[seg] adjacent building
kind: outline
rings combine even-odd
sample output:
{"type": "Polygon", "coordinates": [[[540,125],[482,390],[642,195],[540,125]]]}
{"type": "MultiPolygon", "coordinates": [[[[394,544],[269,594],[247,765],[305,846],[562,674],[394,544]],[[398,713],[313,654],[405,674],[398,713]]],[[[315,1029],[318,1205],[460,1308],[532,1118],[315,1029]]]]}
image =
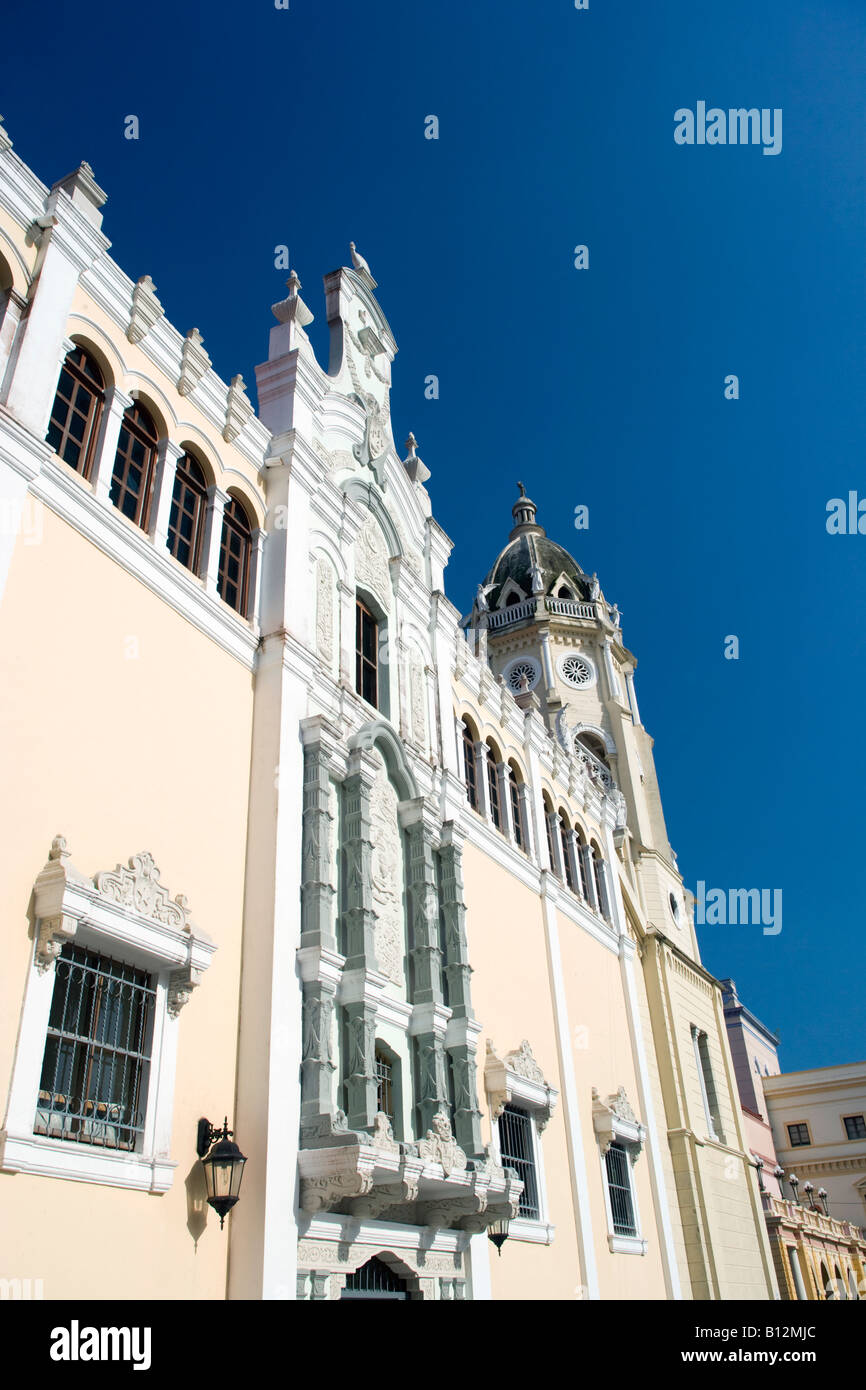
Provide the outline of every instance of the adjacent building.
{"type": "Polygon", "coordinates": [[[477,596],[465,618],[444,594],[451,543],[435,519],[415,438],[395,447],[390,370],[398,347],[360,255],[323,279],[331,358],[320,366],[306,331],[313,317],[294,272],[277,304],[254,409],[241,377],[218,378],[198,329],[176,330],[147,274],[133,282],[107,253],[102,192],[86,164],[48,188],[18,157],[0,128],[0,640],[5,758],[1,1071],[9,1080],[0,1145],[5,1278],[41,1278],[48,1298],[768,1299],[778,1293],[718,983],[700,963],[691,905],[667,837],[650,736],[642,723],[618,607],[544,529],[522,483],[497,556],[480,558],[477,596]],[[248,1160],[240,1199],[222,1233],[207,1202],[195,1143],[200,1120],[225,1116],[248,1160]]]}
{"type": "Polygon", "coordinates": [[[740,1000],[733,980],[722,981],[725,1016],[744,1118],[745,1137],[755,1161],[781,1296],[785,1299],[832,1300],[866,1298],[866,1067],[862,1063],[780,1074],[777,1039],[740,1000]]]}

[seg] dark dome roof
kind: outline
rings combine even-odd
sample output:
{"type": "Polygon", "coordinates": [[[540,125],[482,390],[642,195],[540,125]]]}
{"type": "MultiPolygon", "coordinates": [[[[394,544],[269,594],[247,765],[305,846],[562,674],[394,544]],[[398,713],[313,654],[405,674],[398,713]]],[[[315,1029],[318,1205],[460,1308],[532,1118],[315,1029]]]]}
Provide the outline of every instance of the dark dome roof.
{"type": "Polygon", "coordinates": [[[488,573],[483,586],[489,608],[496,609],[509,581],[513,581],[527,598],[533,591],[533,566],[540,570],[544,595],[551,595],[563,576],[574,600],[583,601],[589,598],[590,581],[573,558],[565,549],[548,538],[543,528],[535,522],[535,504],[522,493],[513,510],[515,525],[507,544],[488,573]]]}

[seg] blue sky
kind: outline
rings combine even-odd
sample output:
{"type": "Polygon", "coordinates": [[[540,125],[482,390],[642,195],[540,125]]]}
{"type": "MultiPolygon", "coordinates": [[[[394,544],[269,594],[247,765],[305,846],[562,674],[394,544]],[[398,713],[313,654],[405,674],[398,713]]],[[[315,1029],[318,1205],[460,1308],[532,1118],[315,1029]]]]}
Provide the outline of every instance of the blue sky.
{"type": "Polygon", "coordinates": [[[183,331],[197,324],[217,370],[253,382],[286,275],[274,269],[274,245],[287,243],[316,321],[310,332],[326,363],[321,275],[347,260],[350,238],[369,260],[399,346],[391,405],[398,444],[414,429],[437,516],[455,542],[447,592],[462,611],[506,538],[517,478],[524,479],[543,523],[622,608],[625,640],[638,658],[637,696],[655,748],[669,835],[688,886],[783,889],[783,932],[765,937],[759,926],[703,927],[699,938],[708,969],[736,979],[742,999],[781,1036],[784,1069],[864,1058],[863,707],[866,536],[828,536],[827,500],[866,490],[864,389],[866,214],[866,9],[854,0],[730,0],[723,6],[600,0],[577,12],[572,2],[291,0],[286,12],[263,0],[243,4],[41,5],[38,42],[29,3],[6,7],[3,113],[17,152],[49,184],[86,158],[109,195],[104,227],[129,275],[151,274],[170,319],[183,331]],[[755,147],[675,145],[674,111],[697,104],[783,109],[783,149],[773,158],[755,147]],[[723,399],[726,374],[739,375],[740,400],[723,399]],[[589,246],[589,271],[574,270],[574,245],[589,246]],[[122,138],[127,114],[140,117],[140,140],[122,138]],[[740,660],[723,659],[726,635],[740,637],[740,660]],[[589,506],[589,530],[573,530],[574,507],[589,506]],[[440,399],[424,400],[427,374],[440,376],[440,399]],[[424,140],[426,115],[439,116],[440,140],[424,140]]]}

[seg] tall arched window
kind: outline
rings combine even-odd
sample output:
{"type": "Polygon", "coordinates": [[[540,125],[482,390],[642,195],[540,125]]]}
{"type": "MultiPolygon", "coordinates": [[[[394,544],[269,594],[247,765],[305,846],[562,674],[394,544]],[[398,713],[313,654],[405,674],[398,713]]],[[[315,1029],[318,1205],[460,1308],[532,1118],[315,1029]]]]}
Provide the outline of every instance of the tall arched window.
{"type": "Polygon", "coordinates": [[[147,530],[149,518],[158,444],[157,429],[148,411],[135,401],[124,415],[119,437],[110,491],[110,499],[119,510],[143,530],[147,530]]]}
{"type": "Polygon", "coordinates": [[[553,824],[552,818],[554,813],[553,806],[548,794],[544,791],[543,798],[544,816],[547,838],[548,853],[552,872],[559,876],[557,857],[555,847],[553,824]]]}
{"type": "Polygon", "coordinates": [[[167,547],[172,556],[195,574],[199,574],[206,505],[206,479],[201,467],[192,455],[187,453],[177,462],[168,530],[167,547]]]}
{"type": "Polygon", "coordinates": [[[497,749],[492,742],[488,740],[487,747],[488,751],[486,760],[487,764],[488,796],[491,820],[496,830],[502,830],[503,818],[499,787],[498,764],[500,760],[497,749]]]}
{"type": "Polygon", "coordinates": [[[230,494],[224,510],[218,570],[218,591],[223,600],[243,616],[247,614],[248,594],[251,548],[251,526],[245,509],[234,495],[230,494]]]}
{"type": "Polygon", "coordinates": [[[583,899],[589,902],[589,890],[587,880],[586,860],[587,850],[581,831],[576,829],[575,857],[578,879],[578,890],[583,899]]]}
{"type": "Polygon", "coordinates": [[[366,702],[378,708],[378,623],[372,611],[358,598],[356,604],[356,690],[366,702]]]}
{"type": "Polygon", "coordinates": [[[514,765],[510,763],[508,767],[508,787],[511,807],[513,831],[515,843],[522,849],[526,850],[526,830],[523,818],[523,804],[519,789],[520,785],[520,780],[514,765]]]}
{"type": "Polygon", "coordinates": [[[569,826],[567,814],[560,808],[560,841],[564,875],[567,886],[573,891],[575,886],[571,852],[569,841],[569,826]]]}
{"type": "Polygon", "coordinates": [[[468,801],[471,807],[477,811],[479,807],[476,754],[475,743],[471,727],[464,721],[462,734],[466,792],[468,801]]]}
{"type": "Polygon", "coordinates": [[[591,846],[593,870],[596,894],[600,913],[605,917],[609,916],[609,910],[603,866],[603,858],[597,845],[593,842],[591,846]]]}
{"type": "Polygon", "coordinates": [[[46,439],[56,454],[86,478],[90,476],[98,430],[104,406],[104,381],[102,373],[94,358],[77,345],[68,354],[62,367],[50,418],[46,439]]]}

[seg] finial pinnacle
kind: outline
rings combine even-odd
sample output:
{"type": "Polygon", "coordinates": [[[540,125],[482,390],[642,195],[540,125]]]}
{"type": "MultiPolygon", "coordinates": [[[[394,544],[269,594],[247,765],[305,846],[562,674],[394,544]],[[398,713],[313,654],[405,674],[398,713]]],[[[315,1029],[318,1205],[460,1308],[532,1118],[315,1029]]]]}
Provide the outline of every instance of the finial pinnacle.
{"type": "Polygon", "coordinates": [[[525,486],[522,481],[518,481],[518,486],[521,498],[522,497],[526,496],[525,486]]]}

